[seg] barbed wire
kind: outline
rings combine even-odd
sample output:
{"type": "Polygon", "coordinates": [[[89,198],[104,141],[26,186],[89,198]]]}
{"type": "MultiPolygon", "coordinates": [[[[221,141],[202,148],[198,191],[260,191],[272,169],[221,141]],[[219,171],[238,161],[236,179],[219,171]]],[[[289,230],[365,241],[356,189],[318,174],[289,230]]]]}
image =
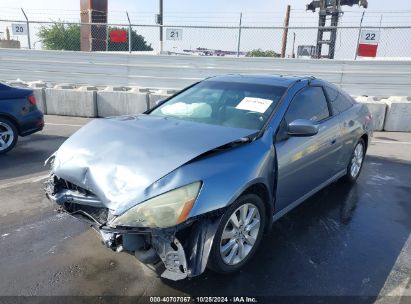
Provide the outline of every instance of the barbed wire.
{"type": "MultiPolygon", "coordinates": [[[[353,10],[347,9],[340,18],[339,25],[359,25],[363,12],[365,12],[363,20],[363,25],[380,25],[385,26],[404,25],[411,24],[411,10],[389,10],[385,11],[377,10],[353,10]]],[[[239,22],[239,13],[235,12],[205,11],[192,13],[186,12],[169,11],[164,13],[164,22],[172,24],[215,25],[237,25],[239,22]]],[[[32,8],[34,9],[25,10],[30,21],[55,21],[80,22],[80,11],[72,9],[49,9],[32,8]]],[[[279,26],[283,25],[284,12],[280,11],[247,11],[242,14],[242,22],[246,25],[264,25],[279,26]]],[[[316,25],[318,22],[318,15],[304,9],[291,9],[290,24],[295,26],[316,25]]],[[[105,22],[116,23],[128,23],[125,11],[117,10],[110,10],[107,16],[95,16],[94,21],[103,23],[105,22]]],[[[157,11],[128,11],[132,23],[155,24],[154,17],[157,11]]],[[[20,8],[2,7],[0,17],[3,19],[17,20],[22,18],[22,13],[20,8]]]]}

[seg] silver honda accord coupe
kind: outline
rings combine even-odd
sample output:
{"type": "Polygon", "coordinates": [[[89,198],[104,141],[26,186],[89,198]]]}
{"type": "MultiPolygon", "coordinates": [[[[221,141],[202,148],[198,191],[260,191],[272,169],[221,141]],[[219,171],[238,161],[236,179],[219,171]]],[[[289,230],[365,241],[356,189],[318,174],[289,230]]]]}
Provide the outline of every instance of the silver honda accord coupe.
{"type": "Polygon", "coordinates": [[[91,223],[100,234],[104,244],[115,251],[130,253],[167,279],[176,280],[199,275],[208,267],[216,272],[229,273],[238,270],[252,257],[263,238],[275,221],[321,189],[338,180],[354,183],[359,176],[372,132],[372,119],[367,107],[356,102],[343,91],[328,82],[310,77],[294,77],[262,75],[228,75],[208,78],[185,89],[143,114],[93,120],[70,137],[46,162],[51,165],[50,177],[46,185],[46,195],[61,210],[91,223]]]}

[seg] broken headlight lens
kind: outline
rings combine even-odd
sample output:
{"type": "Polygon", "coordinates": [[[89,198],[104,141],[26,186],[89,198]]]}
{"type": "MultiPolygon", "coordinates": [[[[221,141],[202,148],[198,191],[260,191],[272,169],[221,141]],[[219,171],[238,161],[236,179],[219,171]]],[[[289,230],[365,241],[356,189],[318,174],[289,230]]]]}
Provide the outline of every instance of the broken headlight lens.
{"type": "Polygon", "coordinates": [[[110,226],[148,227],[153,227],[163,228],[170,227],[183,222],[187,219],[190,212],[194,204],[201,187],[201,182],[197,182],[172,190],[148,200],[130,209],[115,219],[110,226]]]}

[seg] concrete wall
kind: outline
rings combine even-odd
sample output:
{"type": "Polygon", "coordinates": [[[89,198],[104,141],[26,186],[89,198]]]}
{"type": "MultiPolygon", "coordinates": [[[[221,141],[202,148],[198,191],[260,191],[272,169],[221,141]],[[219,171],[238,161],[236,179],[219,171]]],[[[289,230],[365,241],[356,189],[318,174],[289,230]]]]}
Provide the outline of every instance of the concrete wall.
{"type": "Polygon", "coordinates": [[[0,39],[0,48],[8,48],[19,49],[20,47],[20,41],[16,40],[10,40],[0,39]]]}
{"type": "MultiPolygon", "coordinates": [[[[166,99],[179,91],[176,90],[155,90],[147,88],[135,87],[108,87],[103,90],[94,86],[84,86],[77,88],[72,84],[64,84],[58,85],[53,88],[46,88],[46,83],[39,81],[28,83],[19,80],[9,83],[17,86],[26,87],[30,87],[36,97],[38,108],[46,114],[66,115],[70,116],[91,117],[103,117],[125,115],[133,115],[140,114],[149,109],[153,108],[158,100],[166,99]]],[[[400,131],[411,132],[411,98],[403,96],[394,96],[387,98],[382,98],[374,96],[356,96],[357,102],[364,103],[368,108],[373,117],[373,129],[376,131],[400,131]]]]}
{"type": "Polygon", "coordinates": [[[47,114],[64,115],[70,116],[89,117],[97,117],[96,92],[94,91],[83,91],[72,89],[48,88],[45,91],[47,114]]]}
{"type": "Polygon", "coordinates": [[[133,90],[124,92],[118,91],[97,91],[97,116],[102,117],[114,116],[130,114],[140,114],[144,112],[148,109],[148,93],[141,93],[137,90],[133,90]]]}
{"type": "Polygon", "coordinates": [[[384,128],[385,131],[396,131],[411,132],[411,100],[404,96],[394,96],[385,100],[388,106],[384,128]]]}
{"type": "MultiPolygon", "coordinates": [[[[98,91],[91,87],[76,89],[72,89],[72,86],[63,85],[52,89],[46,88],[34,88],[34,93],[38,101],[38,106],[44,113],[49,114],[88,117],[104,117],[124,115],[133,115],[140,114],[152,108],[156,105],[156,101],[170,97],[174,92],[165,90],[151,91],[139,88],[125,88],[119,91],[109,88],[105,90],[98,91]]],[[[358,96],[355,100],[366,105],[373,117],[373,129],[376,131],[400,131],[411,132],[411,102],[407,97],[395,96],[385,99],[378,98],[374,96],[358,96]]]]}
{"type": "Polygon", "coordinates": [[[373,118],[373,127],[374,131],[382,131],[384,127],[386,113],[387,105],[384,101],[373,96],[360,96],[356,98],[356,101],[366,104],[373,118]]]}
{"type": "Polygon", "coordinates": [[[411,132],[411,98],[404,96],[391,96],[391,97],[382,99],[374,96],[360,96],[355,98],[358,102],[366,104],[373,117],[374,131],[384,131],[407,132],[411,132]]]}
{"type": "Polygon", "coordinates": [[[47,113],[46,102],[44,89],[42,88],[32,88],[33,92],[34,97],[35,96],[37,103],[37,105],[38,109],[44,113],[47,113]]]}
{"type": "Polygon", "coordinates": [[[330,81],[345,89],[352,95],[392,96],[397,95],[411,96],[411,61],[354,60],[325,60],[297,59],[259,58],[241,58],[194,56],[180,56],[124,54],[27,50],[14,50],[0,49],[0,80],[7,80],[19,78],[26,81],[41,79],[46,82],[88,84],[99,86],[104,85],[137,86],[149,88],[175,88],[179,89],[210,76],[231,73],[260,74],[312,75],[330,81]]]}
{"type": "Polygon", "coordinates": [[[150,110],[151,109],[156,106],[158,101],[164,100],[170,97],[173,94],[166,94],[168,93],[164,90],[159,90],[157,91],[151,92],[149,95],[149,100],[148,105],[150,110]]]}

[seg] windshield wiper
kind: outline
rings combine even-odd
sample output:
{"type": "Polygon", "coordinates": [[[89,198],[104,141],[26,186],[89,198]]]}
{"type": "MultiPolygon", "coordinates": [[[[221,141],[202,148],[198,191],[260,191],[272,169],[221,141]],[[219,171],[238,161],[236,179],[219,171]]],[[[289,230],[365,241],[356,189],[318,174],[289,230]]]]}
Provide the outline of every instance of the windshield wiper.
{"type": "Polygon", "coordinates": [[[244,144],[249,143],[253,141],[257,138],[258,132],[257,132],[245,137],[243,137],[238,139],[223,145],[213,149],[205,153],[207,154],[215,152],[222,151],[228,149],[244,144]]]}
{"type": "Polygon", "coordinates": [[[255,140],[258,136],[259,132],[257,132],[245,137],[243,137],[223,145],[210,150],[206,152],[199,155],[190,161],[190,162],[209,155],[212,154],[224,151],[244,144],[249,143],[255,140]]]}

